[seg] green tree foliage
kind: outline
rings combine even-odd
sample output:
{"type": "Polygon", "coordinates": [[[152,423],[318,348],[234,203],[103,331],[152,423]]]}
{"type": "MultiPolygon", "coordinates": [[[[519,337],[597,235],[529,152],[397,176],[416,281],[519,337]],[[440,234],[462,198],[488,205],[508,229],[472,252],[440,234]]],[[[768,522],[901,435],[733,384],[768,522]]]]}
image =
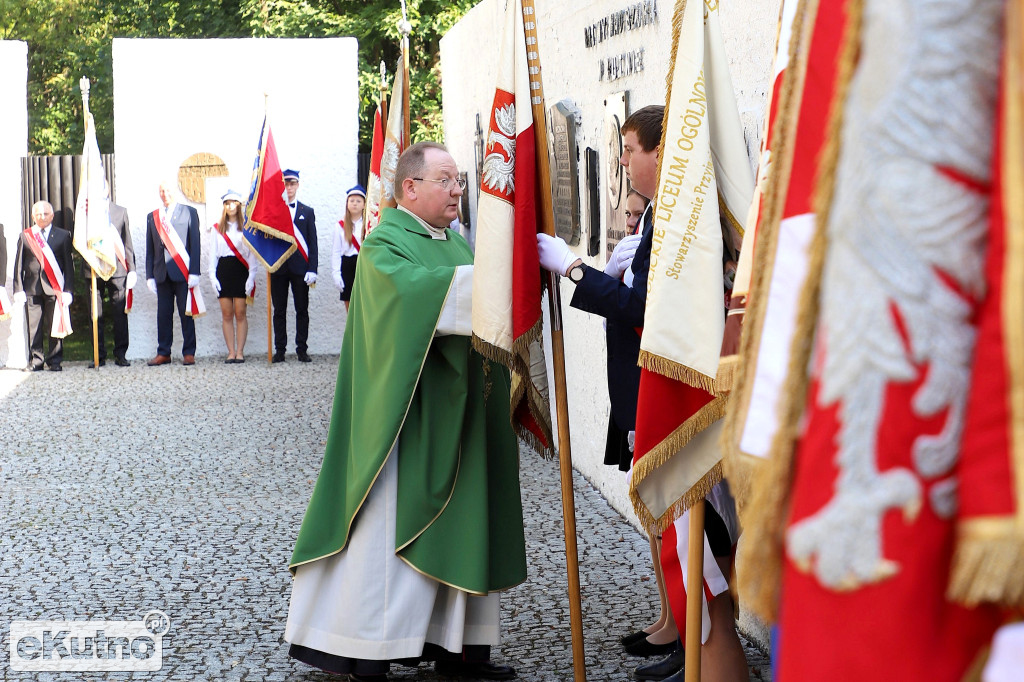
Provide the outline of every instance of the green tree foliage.
{"type": "MultiPolygon", "coordinates": [[[[400,0],[0,0],[0,39],[25,40],[29,46],[29,151],[33,154],[78,154],[84,141],[79,78],[84,75],[91,78],[90,106],[100,122],[97,131],[101,150],[113,150],[113,125],[102,123],[113,121],[111,40],[115,37],[199,38],[355,36],[359,41],[360,150],[369,151],[373,115],[379,96],[379,62],[386,62],[390,82],[398,62],[401,13],[400,0]]],[[[439,38],[478,0],[407,0],[411,28],[411,66],[412,134],[414,141],[442,138],[439,38]]]]}

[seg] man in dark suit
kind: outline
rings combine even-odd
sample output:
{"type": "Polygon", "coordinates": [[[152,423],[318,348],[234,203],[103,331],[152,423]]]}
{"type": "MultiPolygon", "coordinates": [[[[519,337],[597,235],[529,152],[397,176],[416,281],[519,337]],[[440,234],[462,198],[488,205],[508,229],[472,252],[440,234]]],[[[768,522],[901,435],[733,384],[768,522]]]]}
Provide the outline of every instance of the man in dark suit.
{"type": "Polygon", "coordinates": [[[308,308],[310,286],[316,283],[318,255],[315,216],[312,208],[295,200],[299,184],[299,171],[288,169],[282,173],[286,191],[287,200],[292,216],[296,234],[304,240],[308,253],[308,260],[298,249],[271,277],[271,295],[273,307],[274,351],[272,362],[284,362],[287,343],[287,306],[289,285],[291,287],[296,316],[296,332],[295,337],[297,357],[302,362],[311,362],[307,347],[309,321],[308,308]]]}
{"type": "Polygon", "coordinates": [[[32,205],[32,216],[34,226],[20,234],[14,262],[14,288],[16,304],[25,304],[31,356],[29,370],[36,371],[43,369],[44,362],[51,371],[62,371],[63,341],[52,334],[53,316],[61,314],[60,306],[71,306],[74,272],[72,258],[72,238],[69,232],[52,224],[54,216],[52,205],[44,200],[32,205]],[[44,328],[49,337],[48,353],[43,354],[43,340],[44,328]]]}
{"type": "Polygon", "coordinates": [[[173,311],[176,304],[183,337],[182,352],[184,365],[195,365],[196,337],[194,319],[185,313],[189,289],[200,285],[200,237],[198,213],[194,208],[178,203],[176,185],[166,180],[159,186],[159,193],[163,206],[147,215],[147,240],[146,261],[147,285],[158,299],[157,320],[158,344],[157,355],[147,363],[150,367],[170,363],[170,354],[173,337],[173,311]],[[177,248],[177,255],[171,252],[177,248]]]}
{"type": "Polygon", "coordinates": [[[134,252],[126,209],[110,201],[109,206],[109,220],[121,238],[124,248],[124,264],[119,258],[115,272],[107,282],[97,277],[97,333],[99,365],[105,365],[107,353],[102,315],[102,301],[105,291],[109,296],[113,317],[114,351],[115,365],[122,367],[129,366],[130,362],[125,358],[129,343],[129,330],[127,313],[125,309],[127,291],[134,288],[137,278],[134,252]]]}

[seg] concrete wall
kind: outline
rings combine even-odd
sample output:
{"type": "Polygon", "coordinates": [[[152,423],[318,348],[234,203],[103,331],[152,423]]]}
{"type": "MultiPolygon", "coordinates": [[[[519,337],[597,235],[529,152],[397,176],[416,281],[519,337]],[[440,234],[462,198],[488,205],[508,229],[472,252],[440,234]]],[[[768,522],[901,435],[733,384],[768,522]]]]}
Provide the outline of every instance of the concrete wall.
{"type": "MultiPolygon", "coordinates": [[[[651,24],[607,38],[592,47],[586,47],[585,30],[611,13],[638,5],[638,0],[598,0],[594,2],[567,2],[556,0],[536,0],[544,93],[548,107],[567,97],[583,114],[577,134],[580,152],[588,146],[599,151],[601,169],[610,162],[603,136],[605,97],[628,90],[629,111],[664,102],[665,84],[671,50],[672,3],[666,0],[654,1],[658,19],[651,24]],[[614,80],[601,79],[600,61],[640,48],[644,49],[644,71],[614,80]]],[[[573,463],[598,488],[618,511],[635,522],[623,473],[602,464],[609,406],[606,383],[604,338],[601,318],[568,307],[573,285],[563,281],[562,290],[573,463]]],[[[497,50],[480,48],[482,36],[498,35],[505,0],[483,0],[440,40],[446,141],[461,169],[472,172],[475,162],[474,149],[475,113],[480,113],[484,130],[494,93],[497,50]]],[[[741,0],[722,4],[723,33],[732,68],[732,76],[752,164],[756,160],[771,70],[778,13],[778,1],[741,0]]],[[[582,248],[575,249],[590,266],[604,267],[604,256],[588,257],[582,248]]],[[[606,196],[605,173],[601,173],[601,197],[606,196]]],[[[602,222],[602,246],[598,254],[603,254],[606,225],[602,222]]],[[[579,195],[587,196],[582,172],[579,195]]],[[[583,223],[589,222],[583,200],[583,223]]],[[[499,42],[496,36],[487,44],[499,42]]]]}
{"type": "MultiPolygon", "coordinates": [[[[0,274],[0,283],[6,286],[9,297],[13,295],[12,277],[14,256],[19,232],[26,226],[21,211],[21,158],[27,154],[28,123],[27,106],[27,78],[28,74],[27,43],[19,41],[0,41],[0,220],[3,226],[7,250],[6,271],[0,274]]],[[[11,330],[24,330],[23,308],[19,308],[10,319],[0,322],[0,367],[7,365],[9,361],[18,366],[24,366],[26,342],[24,331],[12,335],[11,330]]]]}
{"type": "MultiPolygon", "coordinates": [[[[319,282],[310,297],[310,353],[338,353],[346,314],[329,272],[332,230],[343,214],[345,191],[356,182],[358,131],[357,41],[352,38],[319,39],[162,40],[158,39],[115,39],[113,43],[116,186],[117,202],[127,207],[140,270],[145,268],[145,216],[160,205],[157,189],[162,178],[176,178],[179,165],[194,152],[210,152],[222,158],[230,171],[230,181],[210,181],[210,209],[195,203],[203,228],[202,291],[210,314],[197,321],[198,356],[225,354],[217,299],[207,277],[207,251],[215,236],[208,228],[221,217],[219,197],[226,184],[247,195],[264,111],[264,93],[269,95],[269,115],[280,163],[302,172],[298,198],[316,211],[319,251],[319,282]]],[[[156,350],[156,297],[145,288],[142,271],[134,310],[130,317],[130,358],[152,357],[156,350]]],[[[266,351],[266,280],[261,275],[255,306],[250,308],[247,354],[255,357],[266,351]]],[[[289,353],[294,351],[294,310],[289,302],[289,353]]],[[[175,322],[174,355],[180,355],[180,329],[175,322]]]]}

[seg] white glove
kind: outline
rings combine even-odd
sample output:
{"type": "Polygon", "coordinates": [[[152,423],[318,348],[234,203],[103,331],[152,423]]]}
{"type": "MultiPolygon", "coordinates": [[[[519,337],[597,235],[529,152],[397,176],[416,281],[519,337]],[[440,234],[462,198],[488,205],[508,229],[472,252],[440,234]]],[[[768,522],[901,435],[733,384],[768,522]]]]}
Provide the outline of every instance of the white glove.
{"type": "Polygon", "coordinates": [[[64,305],[71,306],[73,299],[73,294],[70,292],[62,292],[62,298],[64,305]]]}
{"type": "Polygon", "coordinates": [[[564,241],[560,238],[541,233],[537,237],[540,265],[546,270],[564,276],[569,268],[578,258],[564,241]]]}
{"type": "MultiPolygon", "coordinates": [[[[211,283],[216,293],[220,293],[221,289],[221,285],[215,274],[211,273],[210,277],[211,283]]],[[[191,276],[190,279],[191,281],[191,276]]]]}
{"type": "Polygon", "coordinates": [[[616,246],[608,260],[603,272],[616,279],[619,279],[630,265],[640,242],[642,238],[642,234],[638,234],[623,237],[616,246]]]}
{"type": "Polygon", "coordinates": [[[133,289],[137,282],[137,275],[135,271],[127,272],[125,283],[127,289],[133,289]]]}
{"type": "Polygon", "coordinates": [[[344,283],[339,273],[335,273],[334,277],[333,277],[336,288],[340,291],[344,292],[344,283]]]}
{"type": "Polygon", "coordinates": [[[188,288],[193,288],[200,285],[201,281],[200,275],[189,275],[188,280],[188,288]]]}
{"type": "Polygon", "coordinates": [[[250,273],[245,282],[244,289],[248,296],[248,291],[249,292],[254,290],[255,278],[255,272],[250,272],[250,273]]]}
{"type": "Polygon", "coordinates": [[[630,452],[634,452],[635,444],[635,430],[632,430],[627,433],[627,439],[628,447],[630,452]]]}
{"type": "Polygon", "coordinates": [[[317,274],[312,272],[307,272],[304,277],[304,281],[307,286],[315,284],[317,280],[317,274]]]}
{"type": "Polygon", "coordinates": [[[155,279],[151,278],[147,280],[147,285],[149,289],[154,295],[157,294],[157,283],[155,279]]]}
{"type": "Polygon", "coordinates": [[[14,293],[12,302],[16,305],[22,306],[26,304],[27,300],[27,297],[24,291],[14,293]]]}

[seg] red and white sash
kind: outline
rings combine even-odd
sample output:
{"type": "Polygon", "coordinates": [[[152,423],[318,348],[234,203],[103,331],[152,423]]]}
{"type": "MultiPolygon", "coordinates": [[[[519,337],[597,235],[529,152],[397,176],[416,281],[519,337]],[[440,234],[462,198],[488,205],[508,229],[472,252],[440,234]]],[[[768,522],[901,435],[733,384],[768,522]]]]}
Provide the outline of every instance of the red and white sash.
{"type": "MultiPolygon", "coordinates": [[[[125,269],[126,274],[129,270],[126,258],[126,250],[122,239],[117,230],[110,230],[113,238],[116,257],[121,266],[125,269]]],[[[125,294],[125,314],[131,311],[133,303],[133,289],[127,288],[125,294]]]]}
{"type": "Polygon", "coordinates": [[[50,335],[54,338],[64,338],[72,333],[69,310],[69,306],[65,303],[63,293],[65,281],[63,274],[57,262],[55,255],[47,242],[43,240],[41,231],[37,226],[33,227],[24,231],[24,241],[38,262],[43,266],[43,270],[52,289],[55,293],[55,309],[52,322],[50,335]]]}
{"type": "MultiPolygon", "coordinates": [[[[248,261],[242,254],[228,234],[226,229],[221,235],[228,246],[235,256],[248,271],[250,267],[248,261]]],[[[247,303],[251,304],[253,302],[255,293],[255,280],[246,292],[246,297],[247,303]]]]}
{"type": "Polygon", "coordinates": [[[0,321],[5,320],[9,318],[12,305],[7,293],[6,288],[0,286],[0,321]]]}
{"type": "MultiPolygon", "coordinates": [[[[164,247],[168,252],[179,269],[185,277],[187,282],[190,274],[189,267],[190,259],[186,248],[178,234],[166,220],[166,216],[158,209],[153,212],[152,216],[158,234],[164,247]]],[[[206,308],[199,288],[189,287],[186,308],[186,315],[198,318],[206,313],[206,308]]]]}

